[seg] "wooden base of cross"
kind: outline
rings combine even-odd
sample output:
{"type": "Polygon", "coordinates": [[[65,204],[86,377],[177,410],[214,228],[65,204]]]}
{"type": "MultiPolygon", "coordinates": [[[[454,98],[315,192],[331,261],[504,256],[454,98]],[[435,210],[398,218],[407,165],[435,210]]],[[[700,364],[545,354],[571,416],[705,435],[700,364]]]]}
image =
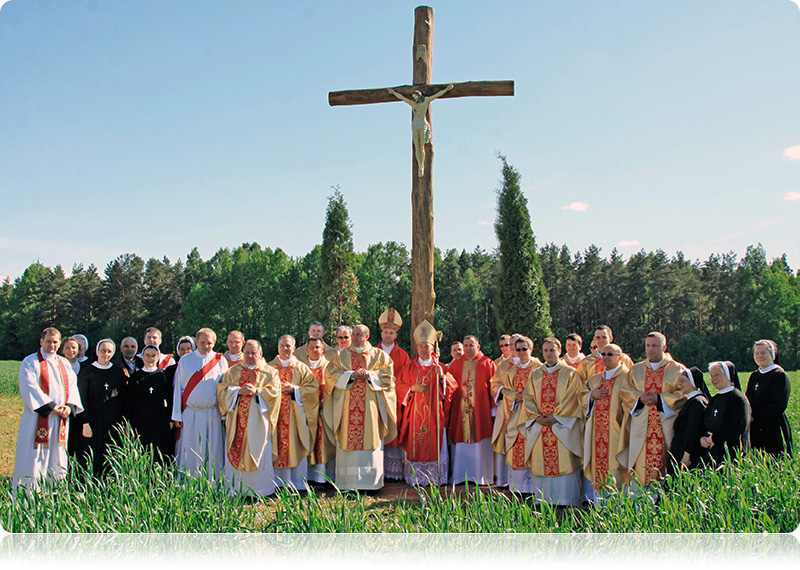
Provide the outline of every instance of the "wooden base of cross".
{"type": "MultiPolygon", "coordinates": [[[[434,288],[434,229],[432,173],[434,148],[430,142],[424,145],[424,166],[421,177],[415,150],[412,143],[412,286],[411,331],[424,319],[434,324],[435,293],[434,288]]],[[[425,97],[430,97],[440,92],[450,84],[432,84],[432,51],[434,12],[432,8],[425,6],[415,8],[415,21],[413,51],[413,84],[391,88],[408,99],[417,91],[425,97]]],[[[514,81],[472,81],[452,84],[452,89],[440,95],[441,99],[448,98],[474,96],[514,96],[514,81]]],[[[391,94],[388,88],[329,92],[330,106],[355,105],[398,101],[397,97],[391,94]]],[[[430,105],[424,117],[427,124],[431,126],[430,105]]],[[[416,356],[416,348],[412,342],[411,351],[416,356]]]]}

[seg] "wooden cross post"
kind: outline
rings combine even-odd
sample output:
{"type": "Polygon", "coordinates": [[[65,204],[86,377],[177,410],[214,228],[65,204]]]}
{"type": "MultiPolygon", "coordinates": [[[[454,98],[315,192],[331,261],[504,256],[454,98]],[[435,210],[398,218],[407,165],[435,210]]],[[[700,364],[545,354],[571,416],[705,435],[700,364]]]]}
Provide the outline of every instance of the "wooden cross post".
{"type": "MultiPolygon", "coordinates": [[[[411,332],[424,320],[434,323],[433,317],[435,300],[434,283],[434,261],[433,200],[432,174],[433,152],[432,142],[425,142],[424,147],[424,168],[420,170],[412,144],[412,297],[411,332]]],[[[410,99],[416,90],[426,98],[435,95],[444,98],[475,96],[514,96],[514,81],[481,81],[446,84],[432,84],[432,54],[434,10],[426,5],[415,8],[415,22],[413,52],[413,85],[405,85],[392,88],[395,92],[410,99]],[[439,94],[451,85],[450,91],[439,94]]],[[[387,88],[329,92],[329,105],[336,106],[392,102],[400,100],[387,88]]],[[[428,104],[425,119],[431,125],[430,108],[428,104]]],[[[416,346],[411,346],[412,351],[416,355],[416,346]]]]}

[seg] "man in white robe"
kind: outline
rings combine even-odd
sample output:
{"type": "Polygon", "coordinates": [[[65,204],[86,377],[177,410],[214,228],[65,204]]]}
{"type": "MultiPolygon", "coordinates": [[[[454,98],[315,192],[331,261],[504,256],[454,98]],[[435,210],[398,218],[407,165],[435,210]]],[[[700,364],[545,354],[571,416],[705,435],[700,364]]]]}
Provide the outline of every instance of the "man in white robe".
{"type": "Polygon", "coordinates": [[[229,367],[221,353],[214,353],[213,348],[217,338],[215,332],[207,327],[198,331],[196,337],[197,350],[182,357],[178,363],[175,374],[172,419],[180,430],[180,437],[176,446],[177,468],[193,476],[204,470],[209,478],[215,479],[222,476],[224,461],[224,437],[220,411],[217,402],[217,383],[229,367]]]}
{"type": "Polygon", "coordinates": [[[66,447],[69,418],[71,414],[80,413],[83,409],[77,385],[77,378],[68,360],[56,354],[61,342],[61,333],[53,327],[44,330],[40,339],[40,350],[24,359],[19,369],[19,389],[24,408],[20,421],[12,480],[13,489],[22,486],[37,489],[42,478],[62,479],[67,475],[68,459],[66,447]]]}
{"type": "Polygon", "coordinates": [[[254,340],[249,340],[244,344],[242,363],[233,367],[224,374],[217,387],[217,401],[225,422],[226,433],[225,446],[224,477],[226,487],[232,492],[249,496],[268,496],[275,492],[272,437],[279,412],[280,385],[276,371],[264,362],[261,344],[254,340]]]}

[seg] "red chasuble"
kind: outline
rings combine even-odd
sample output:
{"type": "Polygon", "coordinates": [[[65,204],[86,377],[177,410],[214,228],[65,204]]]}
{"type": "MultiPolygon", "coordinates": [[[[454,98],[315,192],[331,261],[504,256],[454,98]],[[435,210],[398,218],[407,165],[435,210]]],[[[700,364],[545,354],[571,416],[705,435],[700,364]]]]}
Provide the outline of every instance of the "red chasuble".
{"type": "MultiPolygon", "coordinates": [[[[645,439],[645,485],[665,474],[665,457],[663,425],[661,419],[661,412],[658,411],[657,406],[648,406],[648,418],[645,439]]],[[[663,388],[663,378],[666,367],[662,366],[655,370],[648,366],[646,370],[645,383],[645,392],[654,392],[660,394],[663,388]]]]}
{"type": "MultiPolygon", "coordinates": [[[[409,363],[410,359],[406,351],[400,347],[396,341],[390,353],[388,353],[393,363],[393,374],[396,383],[402,372],[409,363]]],[[[396,447],[400,446],[399,440],[399,436],[402,424],[401,398],[398,396],[396,411],[398,438],[391,442],[387,442],[385,446],[396,447]]],[[[378,346],[383,350],[382,345],[378,346]]]]}
{"type": "Polygon", "coordinates": [[[407,402],[402,406],[403,420],[398,441],[400,445],[406,452],[408,461],[417,462],[438,461],[443,438],[446,419],[450,412],[452,394],[457,386],[451,375],[444,375],[445,384],[442,388],[442,379],[439,375],[436,360],[432,366],[422,366],[417,359],[407,364],[397,379],[398,402],[407,402]],[[417,383],[422,383],[429,387],[427,392],[413,392],[410,387],[417,383]]]}
{"type": "MultiPolygon", "coordinates": [[[[543,426],[541,432],[543,450],[543,456],[545,476],[560,476],[558,446],[558,439],[554,433],[551,426],[543,426]]],[[[551,373],[544,372],[542,377],[540,410],[543,415],[553,414],[557,405],[557,391],[559,371],[557,370],[551,373]]]]}
{"type": "Polygon", "coordinates": [[[457,383],[457,387],[454,393],[447,426],[449,441],[456,443],[465,443],[463,419],[461,413],[462,405],[462,400],[466,397],[472,401],[474,406],[473,428],[474,442],[479,442],[492,436],[494,419],[491,415],[491,410],[495,405],[491,392],[490,380],[494,376],[497,367],[494,362],[479,351],[475,359],[476,363],[475,378],[462,378],[465,360],[465,356],[455,360],[448,368],[457,383]]]}
{"type": "Polygon", "coordinates": [[[322,406],[324,399],[324,387],[323,368],[321,365],[320,367],[311,369],[315,379],[319,385],[320,411],[317,424],[317,432],[313,454],[315,464],[321,464],[325,463],[322,456],[323,450],[323,421],[322,406]]]}

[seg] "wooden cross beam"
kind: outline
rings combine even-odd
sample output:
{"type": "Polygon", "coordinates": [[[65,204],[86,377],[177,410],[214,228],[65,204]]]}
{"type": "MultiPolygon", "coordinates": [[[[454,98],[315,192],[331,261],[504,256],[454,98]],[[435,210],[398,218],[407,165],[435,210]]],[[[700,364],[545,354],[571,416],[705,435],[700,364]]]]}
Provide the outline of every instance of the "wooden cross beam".
{"type": "MultiPolygon", "coordinates": [[[[355,105],[390,102],[401,100],[390,92],[390,89],[407,98],[411,98],[416,90],[426,98],[435,96],[445,98],[476,96],[514,96],[514,81],[474,81],[450,84],[432,84],[432,54],[434,10],[426,5],[415,8],[415,21],[413,51],[413,85],[405,85],[392,88],[340,91],[328,93],[330,106],[355,105]]],[[[426,319],[433,324],[435,299],[434,280],[433,195],[432,180],[433,142],[425,142],[423,165],[418,164],[417,156],[421,154],[414,144],[412,151],[412,299],[411,332],[421,322],[426,319]]],[[[425,115],[425,121],[431,125],[429,103],[425,115]]],[[[416,354],[416,347],[412,344],[411,350],[416,354]]],[[[417,128],[414,121],[411,128],[417,128]]]]}

